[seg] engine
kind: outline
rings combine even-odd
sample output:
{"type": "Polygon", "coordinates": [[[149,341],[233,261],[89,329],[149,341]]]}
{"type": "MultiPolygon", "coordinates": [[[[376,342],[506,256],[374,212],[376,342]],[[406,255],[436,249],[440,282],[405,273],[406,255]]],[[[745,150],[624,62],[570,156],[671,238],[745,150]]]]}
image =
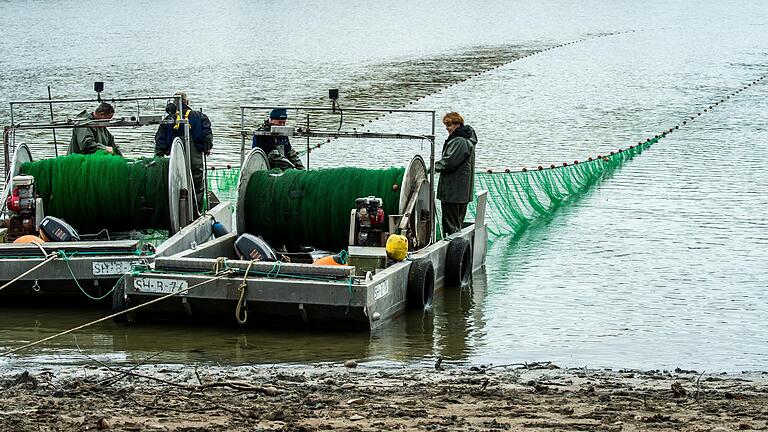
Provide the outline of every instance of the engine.
{"type": "Polygon", "coordinates": [[[7,229],[7,233],[8,241],[12,241],[24,235],[37,234],[37,219],[38,207],[35,196],[34,177],[25,175],[19,175],[12,178],[12,187],[11,192],[6,201],[5,206],[8,214],[7,219],[3,221],[7,229]]]}
{"type": "Polygon", "coordinates": [[[383,208],[383,202],[381,198],[370,196],[356,199],[354,213],[354,236],[352,245],[359,246],[383,246],[386,239],[386,235],[385,214],[383,208]]]}

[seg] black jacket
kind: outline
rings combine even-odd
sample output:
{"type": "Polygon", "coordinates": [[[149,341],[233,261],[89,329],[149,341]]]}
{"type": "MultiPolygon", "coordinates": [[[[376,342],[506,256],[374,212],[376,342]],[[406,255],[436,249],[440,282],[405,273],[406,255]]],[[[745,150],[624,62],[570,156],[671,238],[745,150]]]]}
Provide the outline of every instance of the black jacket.
{"type": "MultiPolygon", "coordinates": [[[[212,130],[211,123],[207,116],[201,112],[192,110],[188,106],[184,106],[184,112],[189,121],[190,127],[190,135],[192,142],[199,153],[209,153],[213,145],[212,140],[212,130]]],[[[184,131],[182,127],[177,127],[173,124],[160,124],[155,137],[155,154],[159,156],[169,155],[174,138],[184,136],[184,131]]],[[[173,120],[178,114],[169,114],[164,120],[173,120]]]]}
{"type": "Polygon", "coordinates": [[[437,194],[437,198],[444,202],[455,203],[468,203],[473,201],[475,161],[475,147],[478,141],[475,131],[468,125],[463,125],[458,128],[446,139],[442,152],[442,158],[435,163],[435,170],[440,173],[437,194]]]}

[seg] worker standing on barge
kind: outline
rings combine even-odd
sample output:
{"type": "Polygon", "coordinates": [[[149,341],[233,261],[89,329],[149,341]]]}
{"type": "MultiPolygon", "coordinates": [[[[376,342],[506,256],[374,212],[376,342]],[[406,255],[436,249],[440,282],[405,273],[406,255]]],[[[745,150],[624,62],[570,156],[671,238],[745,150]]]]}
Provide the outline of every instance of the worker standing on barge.
{"type": "Polygon", "coordinates": [[[177,137],[184,138],[184,129],[174,121],[183,118],[189,120],[190,136],[190,160],[191,172],[196,193],[198,211],[202,211],[205,187],[204,180],[204,156],[209,155],[213,145],[213,139],[211,123],[208,117],[201,111],[192,110],[189,105],[189,99],[186,93],[179,92],[174,96],[181,97],[182,103],[182,109],[180,113],[175,103],[169,103],[166,107],[167,116],[159,126],[155,136],[155,156],[169,156],[173,140],[177,137]]]}
{"type": "MultiPolygon", "coordinates": [[[[106,127],[92,127],[86,125],[74,127],[68,151],[68,154],[92,154],[98,151],[105,151],[112,154],[122,156],[120,149],[116,144],[113,136],[106,127]]],[[[90,121],[107,120],[112,118],[115,111],[112,105],[103,101],[93,113],[87,114],[86,119],[90,121]]]]}
{"type": "Polygon", "coordinates": [[[474,130],[468,125],[464,125],[464,119],[458,112],[449,112],[442,118],[449,135],[444,144],[441,159],[435,163],[435,170],[440,173],[437,193],[437,197],[441,202],[443,233],[447,236],[461,230],[466,213],[468,204],[473,198],[474,189],[475,149],[478,140],[474,130]]]}
{"type": "MultiPolygon", "coordinates": [[[[278,168],[282,170],[291,169],[305,170],[297,152],[291,147],[289,137],[285,136],[253,135],[253,139],[252,148],[261,148],[266,154],[270,169],[278,168]]],[[[271,111],[269,117],[257,130],[260,131],[270,131],[272,126],[285,126],[288,117],[287,110],[283,108],[278,108],[271,111]]]]}

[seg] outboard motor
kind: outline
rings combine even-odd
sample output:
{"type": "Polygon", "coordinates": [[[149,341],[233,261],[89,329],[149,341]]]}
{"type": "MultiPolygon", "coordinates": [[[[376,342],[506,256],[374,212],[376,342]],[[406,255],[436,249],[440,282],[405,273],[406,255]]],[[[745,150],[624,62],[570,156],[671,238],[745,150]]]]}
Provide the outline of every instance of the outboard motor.
{"type": "Polygon", "coordinates": [[[45,240],[51,242],[61,242],[80,241],[80,238],[76,230],[71,226],[62,220],[58,218],[50,216],[46,216],[40,223],[40,232],[45,240]]]}
{"type": "Polygon", "coordinates": [[[253,260],[273,262],[280,260],[275,252],[261,237],[246,233],[240,236],[235,242],[235,249],[240,259],[247,260],[253,260]]]}

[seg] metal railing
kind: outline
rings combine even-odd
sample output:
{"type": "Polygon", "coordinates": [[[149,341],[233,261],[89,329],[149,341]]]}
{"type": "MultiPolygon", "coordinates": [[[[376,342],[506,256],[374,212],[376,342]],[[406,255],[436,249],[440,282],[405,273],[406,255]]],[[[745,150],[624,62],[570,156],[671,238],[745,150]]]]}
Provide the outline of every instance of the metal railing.
{"type": "MultiPolygon", "coordinates": [[[[435,147],[436,111],[432,110],[385,108],[341,108],[334,101],[331,107],[325,106],[278,106],[242,105],[240,122],[241,130],[241,165],[245,157],[246,138],[254,135],[255,130],[247,130],[245,126],[246,110],[261,110],[284,109],[294,111],[307,111],[305,125],[295,129],[292,137],[307,139],[307,169],[309,169],[310,148],[310,138],[343,138],[376,139],[423,140],[427,139],[430,143],[429,173],[430,193],[430,212],[434,218],[435,212],[434,181],[435,173],[435,147]],[[431,117],[431,133],[427,135],[414,134],[344,131],[339,130],[334,131],[311,128],[310,112],[324,112],[343,116],[343,112],[357,112],[386,114],[397,113],[405,113],[426,114],[431,117]]],[[[434,240],[434,228],[432,231],[430,241],[434,240]]],[[[257,135],[274,135],[269,133],[257,133],[257,135]]]]}

